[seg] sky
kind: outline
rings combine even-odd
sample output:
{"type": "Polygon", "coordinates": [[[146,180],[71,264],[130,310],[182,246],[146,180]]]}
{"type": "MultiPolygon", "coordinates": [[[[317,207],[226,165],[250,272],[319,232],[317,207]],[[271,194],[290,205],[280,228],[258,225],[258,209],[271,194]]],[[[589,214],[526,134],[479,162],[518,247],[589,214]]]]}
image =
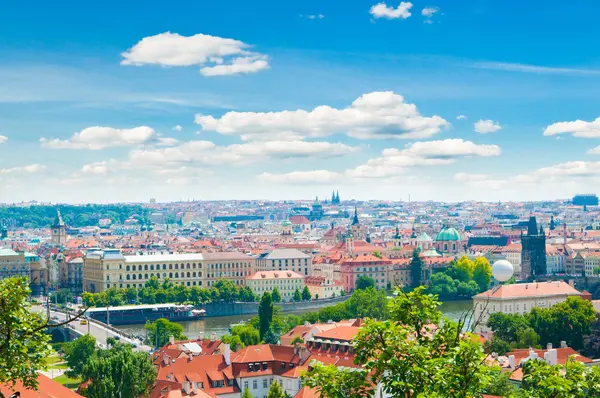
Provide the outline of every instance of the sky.
{"type": "Polygon", "coordinates": [[[339,190],[341,199],[384,200],[495,201],[553,200],[593,191],[600,181],[600,57],[595,50],[600,39],[596,20],[600,4],[594,0],[554,1],[435,0],[403,2],[308,0],[300,2],[262,1],[105,1],[98,3],[77,1],[5,0],[0,11],[0,202],[41,201],[81,203],[235,199],[291,199],[330,198],[333,190],[339,190]]]}

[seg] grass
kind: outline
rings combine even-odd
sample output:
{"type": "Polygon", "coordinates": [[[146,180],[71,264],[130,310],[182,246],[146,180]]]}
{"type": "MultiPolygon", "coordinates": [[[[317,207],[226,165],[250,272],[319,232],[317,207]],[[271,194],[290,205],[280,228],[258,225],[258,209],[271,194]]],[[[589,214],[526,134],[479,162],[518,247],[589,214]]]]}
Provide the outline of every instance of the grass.
{"type": "Polygon", "coordinates": [[[70,389],[76,389],[81,383],[81,379],[79,378],[70,378],[63,374],[63,375],[60,376],[53,379],[53,380],[66,387],[70,389]]]}
{"type": "Polygon", "coordinates": [[[57,363],[63,362],[65,360],[60,357],[56,356],[49,356],[51,357],[46,357],[45,360],[46,365],[51,366],[57,363]]]}

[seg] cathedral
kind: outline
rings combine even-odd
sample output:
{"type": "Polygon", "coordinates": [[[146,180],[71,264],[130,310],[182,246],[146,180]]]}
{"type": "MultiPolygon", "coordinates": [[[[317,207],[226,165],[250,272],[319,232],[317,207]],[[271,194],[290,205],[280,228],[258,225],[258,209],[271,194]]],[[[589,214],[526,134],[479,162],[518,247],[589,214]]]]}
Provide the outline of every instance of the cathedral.
{"type": "Polygon", "coordinates": [[[521,260],[522,273],[521,276],[524,279],[534,279],[538,276],[546,274],[547,270],[546,265],[546,237],[542,226],[538,229],[536,219],[533,215],[529,219],[527,235],[521,235],[521,241],[522,245],[521,260]]]}
{"type": "Polygon", "coordinates": [[[335,190],[332,194],[331,203],[332,205],[336,205],[340,204],[339,190],[336,194],[335,190]]]}

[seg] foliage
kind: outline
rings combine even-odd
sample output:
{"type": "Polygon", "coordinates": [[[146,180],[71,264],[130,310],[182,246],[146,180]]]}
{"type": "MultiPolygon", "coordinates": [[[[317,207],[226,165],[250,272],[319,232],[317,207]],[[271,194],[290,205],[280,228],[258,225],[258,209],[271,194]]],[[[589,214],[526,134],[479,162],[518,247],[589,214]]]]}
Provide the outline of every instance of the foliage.
{"type": "Polygon", "coordinates": [[[278,381],[274,381],[271,385],[268,391],[266,398],[287,398],[290,396],[289,395],[285,393],[278,381]]]}
{"type": "Polygon", "coordinates": [[[498,312],[490,314],[486,325],[493,330],[495,337],[508,342],[513,342],[517,340],[517,331],[521,329],[529,327],[529,323],[525,316],[518,314],[506,314],[498,312]]]}
{"type": "Polygon", "coordinates": [[[317,312],[307,313],[302,316],[302,322],[306,322],[315,323],[320,321],[325,322],[329,320],[337,321],[359,317],[367,317],[382,320],[387,319],[387,305],[388,299],[385,290],[376,290],[372,287],[365,290],[357,290],[353,292],[352,296],[342,303],[338,303],[321,309],[317,312]]]}
{"type": "Polygon", "coordinates": [[[8,278],[0,280],[0,383],[6,383],[12,386],[18,379],[26,388],[37,388],[38,370],[46,368],[44,358],[51,355],[53,348],[49,345],[50,337],[46,332],[47,323],[40,314],[32,312],[27,300],[31,291],[28,284],[27,278],[8,278]]]}
{"type": "Polygon", "coordinates": [[[504,355],[511,351],[511,347],[510,343],[494,335],[491,339],[488,339],[484,344],[484,348],[487,354],[497,353],[499,355],[504,355]]]}
{"type": "Polygon", "coordinates": [[[175,340],[184,340],[188,338],[183,333],[184,330],[182,325],[168,320],[164,318],[161,318],[156,321],[148,323],[144,327],[148,332],[148,343],[156,346],[157,348],[166,345],[169,341],[170,336],[173,336],[175,340]]]}
{"type": "Polygon", "coordinates": [[[473,279],[475,262],[469,260],[464,254],[461,258],[454,262],[454,264],[450,266],[447,272],[452,278],[460,281],[461,282],[467,282],[473,279]]]}
{"type": "Polygon", "coordinates": [[[486,394],[499,396],[504,397],[512,397],[516,393],[516,389],[513,384],[509,381],[510,372],[504,372],[499,368],[493,368],[490,381],[488,385],[483,389],[486,394]]]}
{"type": "Polygon", "coordinates": [[[559,398],[590,398],[600,396],[600,368],[595,366],[587,367],[570,357],[564,365],[550,365],[546,362],[541,360],[528,360],[523,367],[523,392],[522,396],[530,398],[544,398],[548,397],[559,398]]]}
{"type": "Polygon", "coordinates": [[[260,302],[258,311],[259,323],[259,331],[260,337],[262,340],[269,329],[270,329],[273,318],[273,303],[271,295],[269,292],[265,292],[262,297],[260,302]]]}
{"type": "Polygon", "coordinates": [[[240,340],[244,346],[255,345],[259,344],[261,340],[260,336],[259,331],[250,325],[236,325],[231,328],[231,335],[239,337],[240,340]]]}
{"type": "Polygon", "coordinates": [[[292,345],[298,344],[302,344],[304,343],[304,339],[303,338],[299,336],[296,336],[292,339],[291,344],[292,345]]]}
{"type": "Polygon", "coordinates": [[[276,345],[279,344],[279,339],[280,337],[274,327],[270,327],[265,334],[263,338],[264,342],[263,343],[276,345]]]}
{"type": "Polygon", "coordinates": [[[590,333],[584,337],[584,345],[585,349],[583,352],[587,357],[592,358],[600,358],[600,314],[596,314],[596,319],[594,323],[590,327],[590,333]]]}
{"type": "Polygon", "coordinates": [[[277,303],[281,302],[282,299],[281,294],[278,288],[276,287],[274,287],[271,293],[273,302],[277,303]]]}
{"type": "Polygon", "coordinates": [[[478,396],[484,387],[489,383],[492,373],[491,368],[483,364],[485,355],[481,345],[475,337],[468,333],[463,335],[461,331],[465,321],[455,322],[443,318],[438,308],[440,303],[435,296],[424,293],[424,287],[420,287],[407,294],[398,289],[398,295],[390,302],[388,307],[390,318],[385,321],[366,320],[354,341],[356,353],[355,364],[362,364],[363,370],[351,371],[316,365],[312,372],[304,375],[304,384],[316,389],[323,395],[329,397],[357,397],[367,395],[365,390],[380,381],[383,385],[386,393],[393,397],[471,397],[478,396]],[[435,324],[437,328],[435,333],[430,332],[430,324],[435,324]]]}
{"type": "Polygon", "coordinates": [[[381,259],[382,257],[381,253],[379,251],[375,251],[371,254],[375,257],[381,259]]]}
{"type": "Polygon", "coordinates": [[[64,354],[64,358],[70,370],[66,372],[69,377],[73,378],[81,375],[83,366],[87,359],[93,355],[96,350],[96,339],[92,336],[88,334],[78,338],[71,342],[63,343],[62,348],[64,354]]]}
{"type": "Polygon", "coordinates": [[[254,398],[252,394],[251,393],[249,388],[245,388],[243,392],[241,398],[254,398]]]}
{"type": "Polygon", "coordinates": [[[70,289],[63,288],[50,295],[49,299],[51,303],[62,304],[68,304],[73,302],[73,294],[70,289]]]}
{"type": "Polygon", "coordinates": [[[492,273],[492,268],[488,260],[484,257],[477,257],[474,262],[473,279],[477,284],[480,292],[488,290],[490,284],[492,273]]]}
{"type": "Polygon", "coordinates": [[[99,350],[87,360],[82,369],[82,379],[90,382],[82,392],[84,396],[92,398],[116,397],[127,398],[136,398],[142,396],[147,396],[156,379],[157,371],[150,358],[145,352],[133,352],[132,347],[126,344],[117,343],[114,347],[108,350],[99,350]]]}
{"type": "Polygon", "coordinates": [[[244,343],[241,340],[240,336],[238,335],[232,335],[226,334],[221,337],[222,342],[230,345],[232,351],[235,352],[245,347],[244,343]]]}
{"type": "Polygon", "coordinates": [[[293,301],[297,302],[302,301],[302,296],[299,290],[297,288],[294,292],[293,299],[293,301]]]}
{"type": "MultiPolygon", "coordinates": [[[[139,205],[107,204],[108,205],[90,204],[77,206],[75,205],[61,205],[60,209],[62,217],[66,224],[73,227],[80,227],[97,225],[99,220],[105,218],[111,219],[113,223],[122,224],[129,218],[133,216],[142,224],[147,223],[148,210],[139,205]]],[[[0,207],[0,219],[10,220],[14,220],[16,226],[21,226],[27,228],[48,228],[55,220],[57,208],[54,206],[38,205],[40,206],[14,206],[0,207]]]]}
{"type": "Polygon", "coordinates": [[[189,287],[174,284],[168,278],[160,281],[153,275],[145,284],[143,288],[137,289],[132,287],[124,288],[112,287],[101,292],[95,293],[84,292],[82,298],[85,305],[101,307],[110,306],[120,306],[128,304],[141,304],[190,303],[196,305],[201,305],[211,301],[234,302],[232,301],[253,302],[257,299],[251,289],[247,286],[238,286],[230,280],[222,278],[218,279],[210,288],[202,288],[197,286],[189,287]]]}
{"type": "Polygon", "coordinates": [[[364,290],[370,287],[375,287],[375,281],[373,278],[366,276],[361,276],[357,279],[356,284],[356,289],[359,290],[364,290]]]}
{"type": "Polygon", "coordinates": [[[423,266],[423,261],[420,257],[419,249],[414,249],[410,265],[411,285],[414,289],[421,285],[421,278],[423,266]]]}
{"type": "Polygon", "coordinates": [[[528,328],[521,329],[517,331],[517,339],[515,343],[511,348],[539,348],[539,342],[540,336],[530,327],[526,327],[528,328]]]}
{"type": "Polygon", "coordinates": [[[312,297],[310,291],[306,285],[303,289],[302,294],[302,299],[303,301],[307,301],[311,299],[312,297]]]}

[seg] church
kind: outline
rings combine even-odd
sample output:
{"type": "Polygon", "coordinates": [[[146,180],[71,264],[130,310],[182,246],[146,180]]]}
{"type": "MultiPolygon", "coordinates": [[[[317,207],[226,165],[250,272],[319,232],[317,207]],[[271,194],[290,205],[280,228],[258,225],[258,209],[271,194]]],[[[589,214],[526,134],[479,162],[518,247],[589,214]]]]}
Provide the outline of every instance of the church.
{"type": "Polygon", "coordinates": [[[546,238],[542,225],[538,230],[536,218],[531,216],[528,223],[527,234],[521,236],[522,249],[521,256],[521,279],[535,279],[536,276],[544,275],[547,271],[546,262],[546,238]]]}

